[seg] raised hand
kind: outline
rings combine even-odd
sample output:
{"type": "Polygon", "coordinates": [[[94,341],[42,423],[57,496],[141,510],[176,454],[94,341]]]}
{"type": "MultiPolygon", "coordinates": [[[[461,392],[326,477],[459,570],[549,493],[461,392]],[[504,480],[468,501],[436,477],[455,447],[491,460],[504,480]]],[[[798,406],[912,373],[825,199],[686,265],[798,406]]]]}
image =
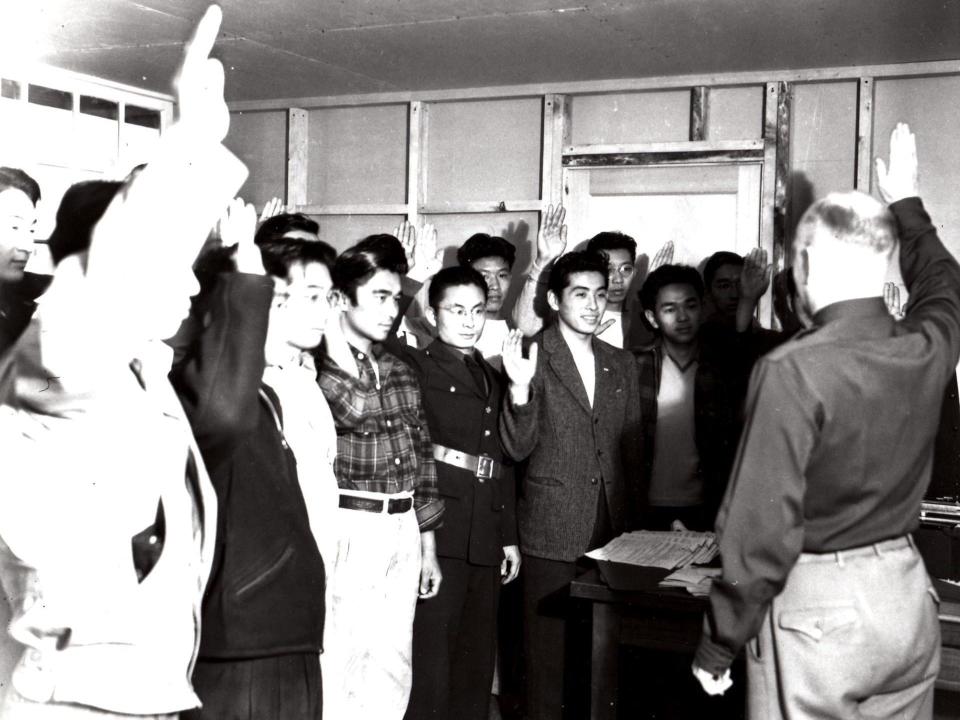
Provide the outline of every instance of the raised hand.
{"type": "Polygon", "coordinates": [[[192,38],[186,43],[183,61],[173,81],[173,87],[176,98],[180,132],[186,133],[199,142],[220,142],[226,135],[229,125],[229,111],[224,100],[224,70],[220,61],[209,57],[218,34],[222,19],[222,12],[219,6],[211,4],[197,26],[192,38]]]}
{"type": "Polygon", "coordinates": [[[648,272],[652,272],[664,265],[673,263],[675,250],[673,241],[667,241],[658,251],[651,262],[649,263],[648,272]]]}
{"type": "Polygon", "coordinates": [[[772,271],[772,265],[768,263],[767,251],[760,248],[753,248],[745,257],[740,279],[740,285],[741,297],[745,298],[754,304],[766,291],[770,284],[772,271]]]}
{"type": "Polygon", "coordinates": [[[904,316],[903,307],[901,303],[901,296],[899,287],[896,283],[890,282],[884,282],[883,298],[889,313],[897,320],[901,320],[904,316]]]}
{"type": "Polygon", "coordinates": [[[405,219],[400,225],[394,228],[393,234],[400,242],[404,250],[408,266],[408,268],[414,268],[416,261],[415,253],[416,243],[416,229],[414,225],[405,219]]]}
{"type": "Polygon", "coordinates": [[[547,264],[561,256],[565,252],[567,241],[567,227],[564,222],[566,212],[562,205],[555,207],[549,205],[547,210],[543,215],[537,240],[537,255],[535,262],[541,269],[547,264]]]}
{"type": "Polygon", "coordinates": [[[438,249],[437,231],[434,225],[429,223],[423,224],[417,232],[410,224],[405,222],[401,227],[408,226],[411,236],[411,248],[408,254],[408,271],[407,276],[413,280],[424,283],[442,268],[442,251],[438,249]]]}
{"type": "Polygon", "coordinates": [[[222,244],[227,247],[236,246],[236,252],[234,257],[236,270],[241,273],[258,274],[264,274],[261,252],[254,242],[257,218],[256,211],[252,204],[245,203],[241,198],[237,197],[232,200],[219,221],[219,232],[222,244]]]}
{"type": "Polygon", "coordinates": [[[503,367],[512,386],[523,388],[528,388],[535,374],[538,354],[536,342],[530,345],[528,358],[524,358],[522,345],[524,337],[520,330],[515,329],[510,331],[503,345],[502,359],[503,367]]]}
{"type": "Polygon", "coordinates": [[[882,199],[888,204],[910,197],[919,196],[918,165],[915,137],[906,123],[899,123],[891,133],[889,166],[880,158],[876,159],[877,186],[882,199]]]}
{"type": "Polygon", "coordinates": [[[286,209],[282,200],[278,197],[274,197],[266,203],[259,217],[258,224],[262,224],[273,217],[284,213],[286,209]]]}

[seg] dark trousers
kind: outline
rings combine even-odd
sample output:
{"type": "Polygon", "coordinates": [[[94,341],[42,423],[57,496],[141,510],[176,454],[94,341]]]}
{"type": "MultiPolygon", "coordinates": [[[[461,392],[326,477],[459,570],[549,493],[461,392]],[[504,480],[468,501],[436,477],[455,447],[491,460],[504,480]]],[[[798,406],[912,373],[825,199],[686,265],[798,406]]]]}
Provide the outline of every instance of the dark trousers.
{"type": "Polygon", "coordinates": [[[443,580],[439,594],[435,598],[418,602],[413,626],[413,677],[411,695],[405,719],[474,720],[487,720],[495,657],[497,608],[500,584],[499,566],[479,566],[460,559],[439,557],[443,580]]]}
{"type": "Polygon", "coordinates": [[[589,638],[589,618],[583,605],[569,597],[569,584],[581,571],[574,562],[555,561],[524,555],[521,575],[523,596],[525,689],[528,720],[555,720],[587,717],[586,701],[588,696],[590,647],[589,638]]]}
{"type": "Polygon", "coordinates": [[[183,720],[322,720],[322,686],[319,653],[303,653],[243,660],[198,661],[193,674],[194,687],[203,704],[202,708],[182,713],[183,720]]]}

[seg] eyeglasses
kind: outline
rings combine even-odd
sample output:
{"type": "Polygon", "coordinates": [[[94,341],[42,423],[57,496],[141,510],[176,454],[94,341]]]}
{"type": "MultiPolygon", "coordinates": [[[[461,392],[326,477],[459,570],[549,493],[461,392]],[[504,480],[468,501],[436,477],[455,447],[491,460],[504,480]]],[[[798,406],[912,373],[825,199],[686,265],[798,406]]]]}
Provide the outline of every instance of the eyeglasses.
{"type": "Polygon", "coordinates": [[[445,306],[441,305],[440,309],[450,313],[461,319],[466,319],[468,316],[475,320],[479,319],[485,315],[485,308],[480,307],[469,310],[461,306],[445,306]]]}
{"type": "Polygon", "coordinates": [[[612,275],[616,274],[622,277],[629,277],[633,275],[635,270],[634,265],[626,263],[619,266],[608,266],[608,274],[612,275]]]}
{"type": "Polygon", "coordinates": [[[305,292],[292,293],[284,291],[284,292],[274,292],[274,303],[283,306],[287,305],[291,301],[305,302],[311,304],[321,304],[329,302],[329,296],[327,293],[305,292]]]}

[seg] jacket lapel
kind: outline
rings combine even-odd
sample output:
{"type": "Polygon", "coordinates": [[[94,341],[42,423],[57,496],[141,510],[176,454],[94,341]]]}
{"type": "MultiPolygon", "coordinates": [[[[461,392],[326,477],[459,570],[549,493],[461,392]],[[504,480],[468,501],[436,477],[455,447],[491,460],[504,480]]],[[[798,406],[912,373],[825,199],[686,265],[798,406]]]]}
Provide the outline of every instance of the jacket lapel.
{"type": "Polygon", "coordinates": [[[619,406],[621,400],[622,386],[614,365],[611,350],[601,342],[594,338],[593,345],[595,360],[595,371],[596,377],[594,393],[594,406],[608,409],[619,406]]]}
{"type": "Polygon", "coordinates": [[[561,335],[556,323],[545,330],[543,336],[544,348],[550,353],[549,364],[562,383],[578,402],[587,414],[591,414],[592,410],[583,381],[577,368],[569,348],[561,335]]]}
{"type": "MultiPolygon", "coordinates": [[[[426,354],[435,360],[439,368],[449,376],[454,386],[466,388],[479,397],[483,399],[487,397],[482,388],[478,388],[475,380],[466,365],[463,355],[449,348],[440,341],[435,339],[426,349],[426,354]]],[[[487,369],[488,382],[492,382],[487,369]]]]}

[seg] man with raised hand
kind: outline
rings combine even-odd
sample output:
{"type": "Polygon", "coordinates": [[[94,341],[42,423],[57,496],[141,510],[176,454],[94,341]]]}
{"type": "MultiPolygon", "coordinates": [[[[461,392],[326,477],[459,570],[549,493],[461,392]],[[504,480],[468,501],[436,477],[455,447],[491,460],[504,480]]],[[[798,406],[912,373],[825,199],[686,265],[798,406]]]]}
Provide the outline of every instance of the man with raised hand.
{"type": "Polygon", "coordinates": [[[512,382],[501,415],[501,435],[506,451],[516,462],[530,458],[518,505],[519,536],[524,568],[523,590],[524,642],[528,718],[558,720],[572,689],[564,683],[567,624],[573,619],[567,590],[576,573],[576,560],[589,550],[602,545],[636,522],[636,480],[640,470],[639,457],[641,434],[637,375],[632,355],[594,337],[606,304],[608,278],[606,257],[596,253],[574,252],[562,256],[551,268],[547,300],[559,319],[539,334],[526,364],[517,357],[519,339],[513,336],[505,351],[504,366],[512,382]]]}
{"type": "Polygon", "coordinates": [[[0,440],[5,458],[0,483],[0,576],[14,606],[10,635],[25,646],[0,714],[5,718],[73,718],[142,716],[170,718],[200,704],[189,682],[199,642],[200,605],[211,562],[216,514],[214,495],[182,409],[166,377],[170,358],[159,347],[177,328],[197,287],[191,266],[213,223],[246,177],[245,167],[221,145],[230,120],[223,98],[223,67],[208,57],[220,27],[221,9],[210,7],[187,48],[176,88],[180,120],[163,135],[155,160],[111,204],[86,241],[61,260],[34,319],[10,355],[18,365],[12,400],[0,409],[0,440]]]}
{"type": "Polygon", "coordinates": [[[736,654],[746,646],[750,718],[812,717],[931,718],[940,654],[938,599],[910,534],[918,527],[920,505],[929,481],[940,400],[960,354],[960,267],[941,242],[918,196],[916,146],[908,127],[900,123],[891,135],[889,167],[877,161],[878,188],[888,207],[859,192],[832,194],[810,206],[798,225],[793,267],[801,302],[813,319],[813,327],[759,360],[751,378],[747,404],[747,419],[727,494],[717,520],[724,574],[712,589],[709,612],[692,670],[709,693],[722,692],[729,684],[728,668],[736,654]],[[912,297],[908,311],[900,323],[889,316],[880,291],[899,242],[901,272],[912,297]]]}
{"type": "Polygon", "coordinates": [[[311,352],[321,341],[329,310],[330,272],[336,253],[322,241],[281,237],[254,245],[256,213],[238,198],[219,224],[225,247],[210,251],[225,259],[232,254],[236,271],[221,272],[197,300],[206,322],[199,336],[170,374],[187,412],[218,497],[220,518],[213,568],[204,603],[200,656],[192,679],[203,708],[183,714],[191,720],[247,719],[318,720],[323,715],[319,652],[323,641],[325,572],[323,560],[336,552],[324,539],[331,538],[337,491],[333,468],[337,437],[330,412],[318,386],[311,352]]]}
{"type": "MultiPolygon", "coordinates": [[[[664,264],[672,262],[674,250],[673,242],[666,242],[650,262],[646,255],[637,256],[635,239],[619,232],[600,232],[587,242],[585,250],[601,254],[607,260],[609,296],[604,314],[595,331],[598,337],[618,348],[639,346],[651,341],[650,333],[640,320],[639,313],[635,319],[631,316],[630,295],[641,285],[647,274],[664,264]]],[[[561,205],[555,208],[551,205],[543,215],[536,245],[536,255],[513,310],[512,320],[527,338],[541,331],[553,318],[554,312],[547,301],[547,286],[550,268],[567,249],[567,227],[564,223],[566,211],[561,205]]]]}

